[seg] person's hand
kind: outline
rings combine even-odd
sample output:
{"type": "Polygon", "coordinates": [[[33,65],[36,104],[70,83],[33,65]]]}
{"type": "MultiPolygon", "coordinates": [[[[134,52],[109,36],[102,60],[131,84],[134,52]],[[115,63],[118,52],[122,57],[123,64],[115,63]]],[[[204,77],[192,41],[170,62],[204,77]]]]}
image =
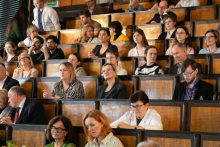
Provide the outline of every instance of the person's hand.
{"type": "Polygon", "coordinates": [[[92,52],[88,52],[88,58],[98,58],[98,56],[94,56],[96,55],[92,52]]]}
{"type": "Polygon", "coordinates": [[[182,7],[181,4],[179,4],[175,7],[177,8],[181,8],[182,7]]]}
{"type": "Polygon", "coordinates": [[[152,21],[151,24],[157,23],[156,22],[156,21],[152,21]]]}
{"type": "Polygon", "coordinates": [[[11,119],[11,117],[3,117],[1,120],[1,124],[14,124],[11,119]]]}
{"type": "Polygon", "coordinates": [[[129,10],[125,10],[125,12],[129,12],[129,10]]]}
{"type": "Polygon", "coordinates": [[[118,128],[132,129],[134,129],[134,127],[127,124],[123,122],[120,122],[117,127],[118,128]]]}
{"type": "Polygon", "coordinates": [[[45,43],[43,46],[43,50],[46,51],[48,50],[47,45],[45,43]]]}
{"type": "Polygon", "coordinates": [[[163,12],[166,13],[167,13],[171,11],[171,8],[170,7],[163,12]]]}
{"type": "Polygon", "coordinates": [[[28,54],[31,54],[36,47],[33,45],[28,49],[28,54]]]}
{"type": "Polygon", "coordinates": [[[25,45],[23,41],[22,41],[18,43],[18,47],[25,47],[25,45]]]}
{"type": "Polygon", "coordinates": [[[50,91],[46,90],[43,90],[43,98],[50,99],[48,98],[52,98],[52,93],[51,95],[50,91]]]}
{"type": "Polygon", "coordinates": [[[73,43],[79,43],[79,38],[78,38],[76,39],[75,39],[73,43]]]}

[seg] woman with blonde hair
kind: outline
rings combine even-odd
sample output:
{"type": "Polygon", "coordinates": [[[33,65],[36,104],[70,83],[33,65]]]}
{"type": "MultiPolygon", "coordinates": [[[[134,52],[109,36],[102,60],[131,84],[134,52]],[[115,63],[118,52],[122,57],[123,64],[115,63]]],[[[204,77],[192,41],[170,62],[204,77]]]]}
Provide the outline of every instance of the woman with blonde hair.
{"type": "Polygon", "coordinates": [[[1,123],[1,119],[4,117],[8,116],[8,114],[12,108],[8,103],[8,98],[9,100],[8,95],[8,91],[4,89],[1,89],[0,92],[0,121],[1,123]]]}
{"type": "Polygon", "coordinates": [[[21,78],[34,77],[38,77],[38,73],[39,73],[37,69],[34,66],[32,59],[28,53],[24,52],[20,54],[18,58],[19,66],[18,68],[14,70],[13,77],[14,78],[21,78]]]}
{"type": "Polygon", "coordinates": [[[54,84],[53,89],[51,94],[48,90],[43,90],[43,97],[49,99],[49,98],[62,99],[83,99],[84,97],[84,91],[82,82],[76,79],[76,77],[75,73],[74,68],[71,63],[67,62],[63,62],[59,65],[60,71],[60,80],[54,84]]]}
{"type": "Polygon", "coordinates": [[[7,56],[3,58],[3,61],[6,62],[11,62],[18,61],[18,56],[15,55],[14,51],[16,46],[14,42],[10,41],[9,41],[5,43],[5,47],[4,48],[7,53],[7,56]]]}
{"type": "Polygon", "coordinates": [[[83,121],[83,128],[85,133],[87,137],[88,142],[85,147],[97,147],[101,145],[103,147],[124,147],[118,138],[113,135],[112,130],[106,117],[103,113],[98,110],[92,110],[85,115],[83,121]]]}

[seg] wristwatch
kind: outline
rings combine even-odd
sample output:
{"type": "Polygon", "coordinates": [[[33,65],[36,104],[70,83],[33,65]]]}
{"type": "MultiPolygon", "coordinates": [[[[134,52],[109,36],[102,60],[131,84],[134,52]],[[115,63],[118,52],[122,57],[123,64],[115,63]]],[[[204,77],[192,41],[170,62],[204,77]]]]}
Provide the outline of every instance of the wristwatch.
{"type": "Polygon", "coordinates": [[[56,98],[55,97],[55,95],[52,95],[52,99],[56,98]]]}

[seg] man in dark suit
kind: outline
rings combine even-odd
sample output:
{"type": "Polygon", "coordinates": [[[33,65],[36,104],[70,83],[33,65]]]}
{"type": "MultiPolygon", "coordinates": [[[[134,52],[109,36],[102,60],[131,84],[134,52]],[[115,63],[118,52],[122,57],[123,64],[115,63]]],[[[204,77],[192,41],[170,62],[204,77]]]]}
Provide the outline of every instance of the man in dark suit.
{"type": "Polygon", "coordinates": [[[167,15],[173,15],[177,18],[176,14],[170,11],[169,5],[167,1],[162,1],[159,3],[158,10],[158,14],[157,12],[154,16],[147,24],[158,23],[164,23],[163,20],[163,18],[167,15]]]}
{"type": "Polygon", "coordinates": [[[17,80],[13,79],[10,77],[6,75],[6,70],[5,65],[4,63],[0,63],[0,89],[7,89],[5,90],[9,91],[11,87],[16,86],[20,86],[19,82],[17,80]]]}
{"type": "Polygon", "coordinates": [[[10,106],[14,108],[9,112],[8,117],[3,117],[1,121],[2,124],[37,124],[42,125],[46,124],[45,116],[44,113],[44,109],[42,103],[38,102],[38,101],[27,98],[26,97],[26,93],[23,87],[15,86],[11,88],[8,93],[9,100],[8,101],[10,106]]]}
{"type": "MultiPolygon", "coordinates": [[[[187,59],[186,52],[187,49],[185,44],[177,42],[175,42],[172,46],[172,53],[174,58],[177,62],[178,63],[170,67],[169,71],[168,69],[168,74],[180,74],[182,73],[181,69],[180,65],[181,67],[182,62],[186,59],[187,59]]],[[[200,64],[198,63],[197,62],[198,70],[198,74],[203,74],[202,68],[200,64]]]]}
{"type": "Polygon", "coordinates": [[[185,82],[183,82],[181,83],[176,85],[173,96],[173,100],[213,100],[213,88],[212,84],[205,82],[200,79],[197,78],[198,69],[198,65],[197,62],[191,59],[185,59],[182,64],[181,67],[181,68],[185,82]]]}
{"type": "Polygon", "coordinates": [[[96,5],[95,2],[95,0],[85,0],[86,5],[87,3],[88,8],[85,9],[89,10],[90,14],[93,15],[104,14],[104,10],[103,9],[100,5],[96,5]]]}

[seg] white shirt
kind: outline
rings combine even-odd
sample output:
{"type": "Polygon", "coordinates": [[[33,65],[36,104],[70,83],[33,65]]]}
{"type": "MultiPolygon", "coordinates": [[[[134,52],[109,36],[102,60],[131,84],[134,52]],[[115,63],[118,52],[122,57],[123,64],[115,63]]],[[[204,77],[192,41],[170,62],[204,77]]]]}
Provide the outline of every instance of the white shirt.
{"type": "MultiPolygon", "coordinates": [[[[141,121],[138,126],[140,126],[144,128],[144,129],[151,130],[163,130],[163,128],[162,121],[160,115],[155,111],[157,110],[152,109],[148,109],[144,117],[141,121]]],[[[117,127],[120,122],[123,122],[129,125],[133,126],[137,126],[137,122],[136,118],[132,112],[133,111],[129,111],[124,114],[124,115],[114,122],[109,125],[114,128],[117,127]]]]}
{"type": "Polygon", "coordinates": [[[168,30],[167,33],[166,39],[172,38],[171,37],[173,33],[176,29],[175,29],[171,31],[170,30],[170,34],[168,30]]]}
{"type": "Polygon", "coordinates": [[[18,119],[22,111],[26,98],[26,96],[21,102],[19,105],[20,109],[19,110],[19,114],[18,119]]]}
{"type": "Polygon", "coordinates": [[[87,43],[100,43],[98,38],[96,37],[92,38],[90,38],[87,43]]]}
{"type": "Polygon", "coordinates": [[[184,0],[180,0],[177,4],[176,6],[179,4],[181,4],[182,7],[186,7],[199,6],[200,4],[199,0],[187,0],[189,1],[184,0]]]}
{"type": "Polygon", "coordinates": [[[137,47],[133,48],[128,52],[128,57],[136,56],[144,56],[144,53],[146,48],[144,46],[140,54],[138,55],[138,53],[136,48],[137,47]]]}
{"type": "Polygon", "coordinates": [[[7,78],[7,75],[4,80],[1,82],[0,83],[0,89],[2,89],[7,78]]]}
{"type": "MultiPolygon", "coordinates": [[[[29,47],[32,46],[32,42],[31,37],[28,37],[23,41],[25,45],[29,47]]],[[[46,43],[46,41],[44,37],[40,35],[37,35],[43,38],[44,42],[45,45],[46,43]]]]}
{"type": "Polygon", "coordinates": [[[124,69],[119,66],[117,66],[116,69],[117,71],[117,75],[127,75],[127,70],[124,69]]]}

